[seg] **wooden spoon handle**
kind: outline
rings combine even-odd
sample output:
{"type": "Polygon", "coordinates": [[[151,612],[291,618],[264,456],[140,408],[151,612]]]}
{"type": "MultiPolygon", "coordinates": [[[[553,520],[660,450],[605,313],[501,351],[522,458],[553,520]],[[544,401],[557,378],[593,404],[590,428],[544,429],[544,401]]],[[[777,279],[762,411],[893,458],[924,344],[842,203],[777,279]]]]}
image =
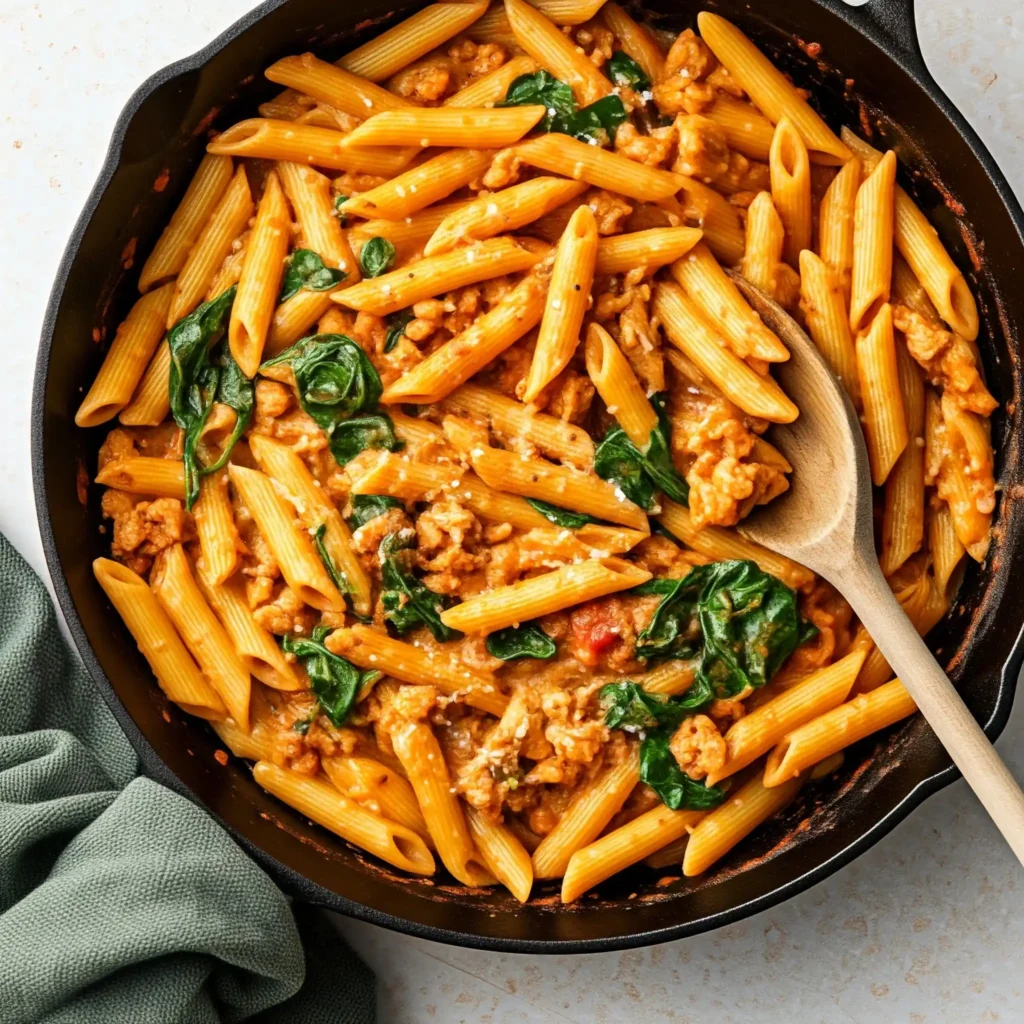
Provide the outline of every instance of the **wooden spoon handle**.
{"type": "Polygon", "coordinates": [[[873,560],[843,580],[842,590],[873,639],[1008,843],[1020,862],[1024,865],[1024,793],[895,598],[873,560]]]}

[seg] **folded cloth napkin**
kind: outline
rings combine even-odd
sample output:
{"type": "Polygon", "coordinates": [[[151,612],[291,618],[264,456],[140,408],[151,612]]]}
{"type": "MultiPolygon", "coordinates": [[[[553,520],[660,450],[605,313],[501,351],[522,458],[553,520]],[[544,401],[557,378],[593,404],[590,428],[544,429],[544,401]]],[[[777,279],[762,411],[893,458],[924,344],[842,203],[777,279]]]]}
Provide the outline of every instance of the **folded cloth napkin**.
{"type": "Polygon", "coordinates": [[[267,876],[206,813],[181,796],[140,775],[133,750],[58,630],[54,610],[41,581],[0,535],[0,1023],[13,1024],[41,1021],[85,1024],[145,1024],[256,1021],[280,1024],[365,1024],[374,1020],[374,975],[343,944],[319,910],[295,909],[267,876]]]}

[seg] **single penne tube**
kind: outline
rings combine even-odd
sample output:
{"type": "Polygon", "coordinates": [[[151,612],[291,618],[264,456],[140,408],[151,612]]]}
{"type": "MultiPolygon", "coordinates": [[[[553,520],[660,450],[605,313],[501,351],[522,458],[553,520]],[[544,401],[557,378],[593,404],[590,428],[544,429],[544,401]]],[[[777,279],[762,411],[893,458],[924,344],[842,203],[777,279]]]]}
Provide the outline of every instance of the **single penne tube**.
{"type": "Polygon", "coordinates": [[[485,484],[475,475],[450,464],[424,464],[403,456],[383,453],[375,464],[353,483],[352,493],[389,495],[407,501],[425,500],[442,493],[451,492],[463,504],[477,515],[492,522],[507,523],[518,529],[527,530],[549,527],[551,523],[523,498],[496,490],[485,484]]]}
{"type": "Polygon", "coordinates": [[[901,255],[895,253],[893,260],[891,291],[893,303],[902,305],[930,321],[938,321],[940,317],[925,290],[901,255]]]}
{"type": "Polygon", "coordinates": [[[277,174],[298,222],[303,246],[315,252],[329,267],[343,271],[346,275],[345,282],[348,286],[359,280],[360,272],[336,212],[329,178],[306,165],[281,161],[276,166],[277,174]]]}
{"type": "Polygon", "coordinates": [[[932,560],[936,586],[941,593],[948,593],[950,589],[950,582],[966,551],[958,537],[948,505],[942,504],[939,508],[932,510],[928,525],[928,545],[932,560]]]}
{"type": "Polygon", "coordinates": [[[203,158],[173,215],[154,246],[141,271],[138,285],[140,292],[148,292],[153,286],[176,276],[184,266],[189,253],[200,232],[211,216],[233,175],[233,162],[229,157],[206,154],[203,158]]]}
{"type": "Polygon", "coordinates": [[[680,180],[679,200],[665,199],[660,202],[668,211],[680,213],[702,230],[704,242],[713,254],[726,265],[732,266],[740,262],[743,255],[745,243],[744,229],[738,209],[730,203],[725,196],[695,179],[681,175],[676,175],[680,180]]]}
{"type": "Polygon", "coordinates": [[[767,701],[733,724],[725,734],[726,760],[720,769],[710,771],[705,784],[714,785],[752,763],[779,743],[786,734],[846,701],[865,659],[867,651],[859,648],[835,663],[813,672],[794,686],[767,701]]]}
{"type": "Polygon", "coordinates": [[[509,451],[480,445],[473,447],[469,454],[470,461],[478,476],[491,487],[588,514],[598,519],[643,531],[647,529],[647,520],[644,511],[620,494],[616,486],[598,477],[567,466],[558,466],[539,458],[521,456],[509,451]]]}
{"type": "Polygon", "coordinates": [[[190,562],[181,544],[175,544],[163,551],[154,564],[149,581],[150,587],[208,681],[217,692],[234,721],[243,729],[248,730],[251,687],[250,673],[239,657],[227,633],[205,600],[193,577],[190,562]]]}
{"type": "Polygon", "coordinates": [[[788,361],[789,352],[780,340],[763,322],[747,302],[706,245],[699,241],[689,252],[670,266],[672,276],[707,321],[717,327],[732,349],[741,359],[750,356],[770,362],[788,361]]]}
{"type": "Polygon", "coordinates": [[[238,283],[244,263],[248,244],[249,232],[245,231],[232,245],[231,250],[219,269],[215,274],[202,301],[211,301],[238,283]]]}
{"type": "Polygon", "coordinates": [[[772,199],[784,227],[783,259],[792,266],[798,266],[800,252],[810,247],[812,223],[810,165],[806,146],[796,127],[785,115],[776,126],[769,157],[772,199]]]}
{"type": "Polygon", "coordinates": [[[435,108],[405,108],[382,111],[371,116],[345,138],[349,147],[382,146],[418,146],[422,148],[460,146],[470,139],[475,147],[483,149],[504,147],[515,143],[534,127],[547,112],[543,104],[498,108],[439,107],[435,108]]]}
{"type": "Polygon", "coordinates": [[[474,635],[485,636],[494,631],[524,622],[600,597],[636,586],[651,578],[651,574],[615,557],[567,565],[551,572],[479,594],[443,612],[440,617],[446,626],[474,635]]]}
{"type": "Polygon", "coordinates": [[[267,177],[248,244],[245,261],[232,307],[228,331],[228,340],[232,356],[246,377],[254,378],[260,365],[284,271],[284,260],[290,248],[291,236],[291,214],[276,172],[271,171],[267,177]]]}
{"type": "Polygon", "coordinates": [[[145,581],[126,566],[105,557],[93,561],[93,571],[96,579],[126,625],[166,696],[191,714],[208,719],[224,718],[227,712],[221,697],[204,677],[178,635],[172,623],[145,581]]]}
{"type": "Polygon", "coordinates": [[[110,461],[96,474],[95,483],[129,493],[174,498],[184,501],[185,496],[183,463],[177,459],[168,459],[140,456],[136,456],[110,461]]]}
{"type": "Polygon", "coordinates": [[[619,810],[639,781],[639,744],[629,743],[620,758],[603,765],[591,781],[581,789],[561,815],[556,825],[544,838],[532,855],[534,874],[537,879],[556,878],[564,876],[573,855],[596,839],[619,810]]]}
{"type": "Polygon", "coordinates": [[[414,148],[353,147],[347,143],[348,136],[339,130],[291,121],[251,117],[230,127],[208,144],[207,151],[211,153],[277,161],[286,161],[313,165],[322,168],[389,177],[399,173],[419,151],[414,148]]]}
{"type": "Polygon", "coordinates": [[[850,327],[856,333],[865,330],[883,304],[888,302],[891,290],[895,172],[897,167],[895,153],[889,151],[858,189],[855,206],[854,247],[850,307],[850,327]]]}
{"type": "Polygon", "coordinates": [[[313,326],[330,310],[334,308],[330,291],[319,292],[302,289],[290,298],[275,307],[264,348],[264,358],[278,354],[308,334],[313,326]]]}
{"type": "Polygon", "coordinates": [[[880,560],[883,575],[890,576],[923,546],[925,535],[925,395],[922,371],[900,338],[896,343],[896,358],[900,393],[906,420],[908,442],[886,481],[881,536],[882,542],[880,560]]]}
{"type": "Polygon", "coordinates": [[[562,882],[561,897],[563,903],[570,903],[601,882],[689,834],[690,830],[705,816],[706,812],[689,810],[672,810],[663,804],[659,805],[573,853],[566,867],[562,882]]]}
{"type": "Polygon", "coordinates": [[[683,875],[689,878],[703,873],[761,824],[783,809],[796,797],[806,779],[799,776],[773,788],[767,788],[762,776],[758,773],[734,794],[730,794],[727,800],[705,816],[694,828],[686,845],[682,866],[683,875]]]}
{"type": "Polygon", "coordinates": [[[347,797],[388,819],[404,826],[421,836],[429,847],[433,844],[414,792],[408,780],[390,767],[369,757],[343,755],[321,756],[321,765],[333,785],[347,797]]]}
{"type": "Polygon", "coordinates": [[[306,530],[295,523],[293,508],[280,496],[271,478],[260,472],[230,463],[229,470],[231,482],[251,514],[287,584],[299,600],[319,610],[344,611],[344,600],[317,554],[306,530]]]}
{"type": "Polygon", "coordinates": [[[235,573],[239,565],[240,556],[238,532],[235,525],[233,509],[228,491],[228,473],[225,467],[212,474],[200,478],[199,495],[194,507],[193,513],[202,556],[202,567],[199,574],[215,584],[222,583],[235,573]]]}
{"type": "Polygon", "coordinates": [[[722,130],[729,147],[752,159],[764,162],[768,161],[775,128],[771,121],[764,117],[751,103],[734,98],[723,92],[719,92],[715,100],[704,116],[715,122],[722,130]]]}
{"type": "Polygon", "coordinates": [[[528,250],[507,237],[485,241],[447,253],[423,259],[410,268],[396,270],[332,293],[332,300],[348,307],[382,316],[398,311],[425,299],[468,285],[529,269],[542,258],[542,254],[528,250]]]}
{"type": "Polygon", "coordinates": [[[391,410],[390,415],[397,436],[409,446],[415,449],[430,447],[433,454],[438,455],[448,444],[444,431],[439,425],[417,416],[409,416],[397,410],[391,410]]]}
{"type": "Polygon", "coordinates": [[[855,157],[846,162],[830,184],[821,201],[819,212],[819,256],[836,273],[847,304],[851,293],[854,246],[855,200],[861,183],[862,163],[855,157]]]}
{"type": "MultiPolygon", "coordinates": [[[[537,70],[537,64],[531,57],[521,55],[513,57],[496,69],[472,81],[443,101],[443,106],[454,107],[485,107],[492,103],[496,105],[504,100],[512,81],[523,75],[531,74],[537,70]]],[[[504,13],[501,7],[495,9],[504,13]]]]}
{"type": "Polygon", "coordinates": [[[516,836],[503,822],[493,821],[471,806],[465,806],[465,815],[468,826],[478,852],[488,870],[505,886],[520,903],[528,902],[533,882],[533,868],[530,854],[516,836]]]}
{"type": "Polygon", "coordinates": [[[257,623],[249,606],[242,578],[236,576],[221,583],[211,583],[197,563],[196,581],[209,605],[217,616],[230,639],[239,658],[251,674],[263,683],[275,689],[290,691],[303,689],[306,685],[300,678],[271,634],[257,623]]]}
{"type": "Polygon", "coordinates": [[[644,858],[643,863],[648,867],[658,870],[671,866],[675,868],[680,868],[689,836],[689,829],[687,834],[675,840],[644,858]]]}
{"type": "Polygon", "coordinates": [[[493,159],[493,153],[486,150],[470,149],[454,149],[438,155],[374,188],[348,199],[343,205],[347,216],[375,218],[399,222],[456,191],[484,173],[493,159]]]}
{"type": "Polygon", "coordinates": [[[272,761],[274,756],[274,745],[270,737],[257,726],[250,732],[246,732],[229,718],[211,722],[212,727],[220,739],[234,756],[254,761],[263,760],[272,761]]]}
{"type": "Polygon", "coordinates": [[[785,784],[813,765],[852,744],[914,713],[917,709],[914,701],[897,678],[867,693],[862,693],[787,734],[768,756],[764,776],[764,786],[775,787],[785,784]]]}
{"type": "MultiPolygon", "coordinates": [[[[664,56],[656,39],[646,27],[639,24],[617,3],[609,2],[600,6],[602,20],[618,41],[622,50],[636,61],[651,82],[656,82],[661,78],[664,66],[664,56]]],[[[552,20],[557,21],[549,12],[545,11],[552,20]]]]}
{"type": "Polygon", "coordinates": [[[599,69],[547,16],[523,0],[505,0],[505,10],[512,30],[518,43],[527,54],[557,79],[569,84],[579,105],[586,106],[611,93],[612,84],[599,69]]]}
{"type": "Polygon", "coordinates": [[[200,233],[175,281],[173,297],[168,311],[166,325],[168,329],[199,305],[216,273],[230,253],[234,242],[245,229],[254,209],[245,169],[240,165],[200,233]]]}
{"type": "MultiPolygon", "coordinates": [[[[938,236],[936,230],[905,191],[896,185],[894,205],[894,236],[896,247],[922,285],[940,315],[953,331],[971,341],[976,339],[979,329],[979,320],[976,302],[963,274],[956,266],[938,236]]],[[[868,171],[872,170],[882,158],[882,153],[859,138],[844,126],[842,130],[844,143],[854,150],[868,171]]]]}
{"type": "MultiPolygon", "coordinates": [[[[472,39],[478,43],[497,43],[508,49],[517,49],[519,45],[511,26],[503,4],[495,4],[490,6],[486,13],[472,26],[472,39]]],[[[534,65],[534,71],[537,63],[530,58],[534,65]]]]}
{"type": "Polygon", "coordinates": [[[165,420],[169,412],[169,377],[171,360],[169,346],[165,339],[159,344],[128,404],[119,414],[119,421],[126,426],[157,426],[165,420]]]}
{"type": "Polygon", "coordinates": [[[435,870],[434,860],[423,839],[416,832],[370,811],[344,796],[325,778],[308,776],[275,765],[267,761],[258,761],[253,769],[253,777],[260,786],[308,818],[391,865],[416,875],[431,875],[435,870]]]}
{"type": "Polygon", "coordinates": [[[804,314],[808,331],[815,344],[858,408],[861,404],[860,381],[857,368],[855,343],[851,331],[839,272],[822,258],[806,249],[800,253],[800,307],[804,314]]]}
{"type": "Polygon", "coordinates": [[[744,278],[770,296],[774,295],[779,265],[781,261],[785,234],[783,225],[769,192],[760,192],[750,204],[747,215],[744,252],[740,270],[744,278]]]}
{"type": "Polygon", "coordinates": [[[424,255],[430,256],[453,248],[460,243],[478,241],[528,225],[550,211],[578,196],[587,188],[586,183],[551,177],[538,177],[478,199],[452,213],[437,228],[424,247],[424,255]]]}
{"type": "Polygon", "coordinates": [[[698,28],[704,41],[759,110],[776,125],[786,117],[791,121],[807,148],[832,162],[842,162],[850,158],[850,151],[809,105],[785,76],[737,27],[719,15],[703,10],[698,16],[698,28]]]}
{"type": "Polygon", "coordinates": [[[462,701],[500,718],[508,704],[508,697],[503,694],[493,674],[485,670],[471,667],[452,656],[455,652],[430,650],[392,638],[365,625],[356,625],[347,629],[335,630],[327,639],[327,647],[363,669],[378,670],[395,679],[411,685],[430,685],[449,696],[457,696],[462,701]]]}
{"type": "Polygon", "coordinates": [[[596,220],[589,206],[581,205],[574,212],[557,247],[546,302],[533,357],[522,397],[524,402],[534,402],[545,387],[568,366],[577,348],[584,315],[590,302],[598,240],[596,220]]]}
{"type": "Polygon", "coordinates": [[[432,4],[400,22],[338,60],[339,66],[372,82],[381,82],[468,28],[485,13],[488,4],[482,0],[432,4]]]}
{"type": "Polygon", "coordinates": [[[560,26],[571,25],[579,25],[591,20],[603,9],[603,0],[533,0],[531,5],[535,7],[555,24],[560,26]]]}
{"type": "Polygon", "coordinates": [[[662,662],[654,668],[635,677],[635,681],[647,692],[661,694],[668,696],[675,696],[685,693],[692,685],[696,676],[697,663],[693,660],[673,661],[662,662]]]}
{"type": "Polygon", "coordinates": [[[772,378],[760,375],[721,342],[719,331],[706,320],[688,293],[673,282],[661,282],[655,291],[653,309],[660,320],[667,336],[720,390],[726,397],[746,413],[779,423],[793,422],[800,412],[772,378]]]}
{"type": "Polygon", "coordinates": [[[249,447],[261,470],[276,483],[295,509],[296,515],[311,535],[324,526],[323,544],[332,564],[333,570],[343,581],[345,592],[350,594],[356,613],[370,615],[372,599],[371,581],[352,543],[351,532],[325,490],[313,476],[306,464],[292,447],[255,432],[249,439],[249,447]]]}
{"type": "Polygon", "coordinates": [[[600,238],[598,242],[595,275],[626,273],[640,267],[655,268],[672,263],[690,251],[701,240],[703,232],[699,229],[686,227],[662,227],[600,238]]]}
{"type": "Polygon", "coordinates": [[[333,64],[320,60],[314,54],[306,52],[300,55],[285,57],[267,68],[264,73],[269,80],[289,87],[361,120],[386,110],[405,108],[411,106],[409,101],[362,77],[333,64]]]}
{"type": "Polygon", "coordinates": [[[658,418],[628,361],[607,331],[594,321],[588,327],[585,355],[587,373],[605,404],[632,443],[643,452],[650,444],[651,432],[658,426],[658,418]]]}
{"type": "Polygon", "coordinates": [[[686,184],[684,176],[642,165],[619,154],[560,134],[546,134],[521,143],[514,148],[515,155],[529,165],[601,188],[607,189],[638,200],[654,202],[672,196],[686,184]]]}
{"type": "Polygon", "coordinates": [[[864,426],[872,472],[872,478],[876,486],[882,486],[908,442],[907,423],[900,392],[891,307],[887,302],[878,311],[866,330],[856,338],[856,351],[860,388],[864,410],[864,426]]]}
{"type": "Polygon", "coordinates": [[[427,404],[440,401],[452,393],[538,324],[543,314],[549,277],[546,273],[535,272],[527,275],[517,286],[507,293],[487,312],[478,317],[466,330],[448,341],[388,387],[381,397],[385,404],[405,403],[427,404]]]}
{"type": "Polygon", "coordinates": [[[469,199],[435,205],[419,211],[399,221],[393,221],[377,218],[365,221],[357,221],[350,226],[347,235],[351,245],[358,251],[372,237],[381,237],[391,242],[396,247],[396,261],[398,265],[405,263],[411,256],[418,255],[437,228],[447,217],[461,209],[477,201],[469,199]]]}
{"type": "Polygon", "coordinates": [[[751,456],[753,460],[774,468],[783,473],[793,473],[793,467],[781,452],[762,437],[757,435],[754,440],[751,456]]]}
{"type": "Polygon", "coordinates": [[[171,282],[151,290],[137,300],[119,327],[97,375],[75,415],[75,424],[80,427],[91,427],[109,421],[128,405],[156,349],[165,333],[166,321],[174,288],[171,282]]]}
{"type": "Polygon", "coordinates": [[[753,561],[765,572],[777,577],[794,589],[801,589],[810,585],[815,577],[811,571],[798,563],[744,538],[733,530],[721,527],[707,526],[699,530],[694,529],[688,508],[663,497],[660,501],[662,510],[656,519],[670,532],[688,547],[714,561],[739,559],[753,561]]]}
{"type": "Polygon", "coordinates": [[[493,389],[466,383],[443,399],[443,407],[447,410],[464,413],[476,418],[484,419],[498,436],[507,439],[521,438],[534,444],[547,456],[561,459],[583,470],[593,465],[594,442],[582,427],[547,414],[534,412],[525,405],[493,389]]]}

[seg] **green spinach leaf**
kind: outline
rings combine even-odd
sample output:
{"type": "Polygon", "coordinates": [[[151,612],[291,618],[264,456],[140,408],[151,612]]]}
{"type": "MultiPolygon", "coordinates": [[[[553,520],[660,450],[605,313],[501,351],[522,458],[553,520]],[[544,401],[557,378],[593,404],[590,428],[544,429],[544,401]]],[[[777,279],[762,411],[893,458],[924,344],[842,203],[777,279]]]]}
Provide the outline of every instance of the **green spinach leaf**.
{"type": "Polygon", "coordinates": [[[664,727],[674,730],[681,722],[707,703],[704,692],[693,693],[695,686],[679,697],[671,697],[647,692],[639,684],[627,680],[602,687],[598,698],[605,711],[605,724],[609,727],[631,731],[646,730],[664,727]]]}
{"type": "Polygon", "coordinates": [[[385,354],[389,353],[396,347],[406,328],[415,318],[411,308],[407,308],[390,315],[385,322],[387,326],[383,350],[385,354]]]}
{"type": "Polygon", "coordinates": [[[709,810],[719,805],[725,798],[725,790],[720,787],[712,787],[690,778],[680,768],[669,748],[671,733],[667,730],[660,729],[646,734],[640,746],[640,780],[652,788],[670,809],[709,810]]]}
{"type": "Polygon", "coordinates": [[[527,498],[527,502],[553,524],[564,528],[576,530],[588,524],[597,523],[597,519],[585,513],[574,512],[537,499],[527,498]]]}
{"type": "Polygon", "coordinates": [[[492,633],[487,637],[486,646],[489,653],[494,657],[507,661],[523,658],[550,659],[557,654],[557,645],[536,623],[526,623],[516,627],[509,627],[492,633]]]}
{"type": "Polygon", "coordinates": [[[312,689],[322,710],[336,727],[342,726],[351,709],[357,695],[362,686],[379,678],[381,673],[376,671],[362,672],[346,659],[329,651],[322,642],[331,631],[329,627],[319,626],[314,629],[311,639],[287,634],[282,640],[282,650],[299,658],[310,679],[312,689]]]}
{"type": "Polygon", "coordinates": [[[609,145],[614,141],[617,127],[629,117],[619,96],[613,94],[604,97],[566,117],[555,118],[550,131],[564,134],[589,143],[602,146],[609,145]]]}
{"type": "Polygon", "coordinates": [[[383,514],[390,508],[404,508],[403,502],[393,497],[385,495],[372,495],[358,494],[351,496],[352,513],[347,519],[348,524],[354,530],[359,528],[371,520],[383,514]]]}
{"type": "Polygon", "coordinates": [[[385,610],[384,617],[401,634],[419,625],[426,626],[439,643],[461,637],[461,633],[444,625],[439,614],[453,603],[450,599],[429,589],[413,575],[411,547],[415,540],[415,534],[410,530],[387,535],[378,548],[378,559],[381,567],[382,585],[381,602],[385,610]]]}
{"type": "Polygon", "coordinates": [[[184,432],[183,458],[185,475],[186,507],[191,510],[198,496],[200,477],[221,467],[226,462],[232,448],[251,418],[254,399],[252,385],[237,366],[226,345],[214,349],[223,332],[237,290],[235,285],[216,298],[204,303],[173,326],[167,336],[171,359],[168,389],[169,404],[174,420],[184,432]],[[232,407],[237,415],[235,428],[219,459],[213,466],[203,467],[198,459],[197,446],[213,404],[219,400],[232,407]]]}
{"type": "Polygon", "coordinates": [[[639,595],[659,595],[662,599],[648,625],[638,634],[635,650],[636,657],[644,660],[694,657],[700,642],[700,626],[697,610],[698,585],[691,581],[692,572],[685,577],[678,579],[654,579],[633,589],[631,593],[639,595]]]}
{"type": "Polygon", "coordinates": [[[360,252],[359,259],[364,278],[372,278],[380,276],[390,270],[395,260],[396,254],[395,246],[388,240],[379,236],[374,236],[365,243],[360,252]]]}
{"type": "Polygon", "coordinates": [[[370,360],[356,342],[344,335],[324,334],[304,338],[260,367],[288,364],[293,370],[302,407],[328,435],[333,456],[342,466],[366,448],[398,451],[403,445],[395,434],[390,417],[376,409],[382,390],[380,378],[370,360]],[[366,413],[356,418],[353,413],[366,413]]]}
{"type": "Polygon", "coordinates": [[[283,278],[278,302],[283,302],[291,298],[303,289],[316,292],[329,290],[346,278],[346,272],[326,266],[318,254],[308,249],[298,249],[289,258],[283,278]]]}
{"type": "Polygon", "coordinates": [[[334,202],[335,214],[338,216],[340,223],[343,228],[348,226],[348,217],[346,212],[343,208],[343,204],[347,202],[350,197],[343,195],[336,195],[334,202]]]}
{"type": "Polygon", "coordinates": [[[623,51],[614,51],[606,66],[608,72],[611,79],[617,86],[630,88],[638,92],[642,92],[651,88],[651,81],[638,63],[631,57],[623,51]]]}
{"type": "Polygon", "coordinates": [[[618,95],[609,95],[584,108],[578,108],[570,86],[554,77],[544,69],[534,73],[520,76],[511,83],[501,106],[542,104],[548,111],[538,126],[539,131],[566,134],[597,145],[606,145],[613,141],[616,129],[628,116],[618,95]]]}
{"type": "Polygon", "coordinates": [[[320,558],[329,576],[341,594],[345,595],[351,593],[352,589],[344,572],[340,570],[334,562],[324,543],[324,537],[326,533],[326,522],[319,525],[314,533],[314,543],[320,558]]]}

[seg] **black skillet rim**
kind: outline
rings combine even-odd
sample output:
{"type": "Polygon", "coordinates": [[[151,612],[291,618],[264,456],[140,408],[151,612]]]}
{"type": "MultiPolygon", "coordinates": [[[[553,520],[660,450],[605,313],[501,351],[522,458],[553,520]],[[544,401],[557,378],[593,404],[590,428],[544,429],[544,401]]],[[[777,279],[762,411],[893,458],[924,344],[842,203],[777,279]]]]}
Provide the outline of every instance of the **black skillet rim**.
{"type": "MultiPolygon", "coordinates": [[[[200,50],[157,71],[132,94],[116,122],[102,167],[69,239],[59,265],[44,316],[34,377],[31,423],[31,458],[34,498],[47,567],[58,602],[80,657],[136,752],[145,774],[211,812],[165,764],[124,707],[97,659],[76,608],[58,554],[46,496],[43,418],[45,393],[54,332],[60,301],[84,234],[118,165],[127,128],[149,96],[164,83],[201,68],[219,51],[288,0],[264,0],[200,50]]],[[[795,879],[732,908],[677,925],[606,938],[555,941],[501,938],[424,925],[360,904],[325,889],[280,862],[213,814],[239,845],[292,894],[306,901],[388,929],[445,944],[502,952],[558,954],[575,954],[631,949],[695,935],[759,913],[801,893],[855,859],[888,833],[926,798],[961,777],[952,763],[915,785],[892,810],[847,847],[795,879]]],[[[1019,234],[1024,238],[1024,212],[1001,171],[976,133],[928,74],[917,52],[912,23],[898,11],[913,0],[899,0],[880,16],[897,30],[891,38],[880,29],[867,8],[851,8],[841,0],[815,0],[901,65],[962,136],[992,182],[1019,234]]],[[[1008,720],[1024,655],[1023,629],[1001,671],[995,708],[984,729],[991,740],[999,736],[1008,720]]]]}

